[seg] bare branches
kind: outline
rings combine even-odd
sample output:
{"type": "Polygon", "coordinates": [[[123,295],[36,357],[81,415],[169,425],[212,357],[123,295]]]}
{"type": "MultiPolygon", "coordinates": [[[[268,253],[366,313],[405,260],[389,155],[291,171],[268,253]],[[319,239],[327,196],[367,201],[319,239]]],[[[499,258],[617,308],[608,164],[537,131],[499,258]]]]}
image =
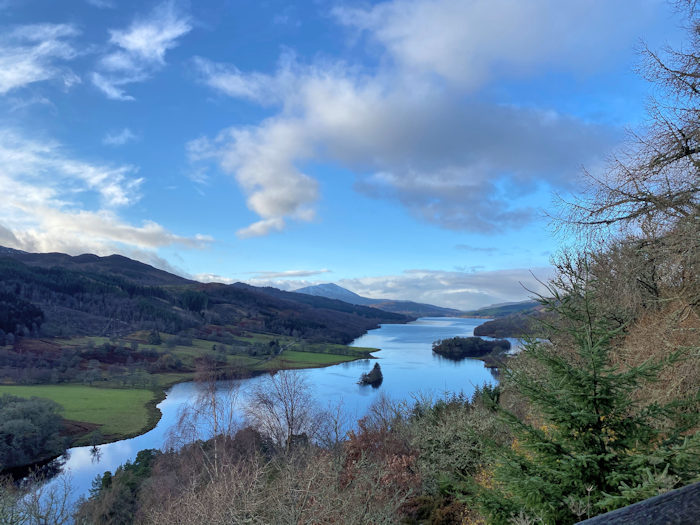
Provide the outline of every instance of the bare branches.
{"type": "Polygon", "coordinates": [[[564,203],[565,211],[559,219],[559,227],[573,231],[589,240],[605,238],[613,234],[640,234],[656,236],[665,234],[684,218],[700,216],[700,107],[697,102],[700,91],[700,21],[696,16],[694,1],[685,1],[678,4],[688,12],[690,41],[687,50],[666,49],[663,56],[645,47],[642,53],[644,57],[643,74],[660,89],[658,96],[649,102],[648,113],[649,121],[645,129],[630,135],[626,148],[611,158],[606,171],[601,175],[584,172],[589,185],[586,195],[572,203],[564,203]]]}
{"type": "Polygon", "coordinates": [[[252,424],[276,443],[288,451],[292,444],[294,439],[304,436],[309,440],[315,436],[320,411],[316,406],[311,393],[311,388],[304,376],[295,371],[280,371],[273,375],[268,376],[254,387],[251,394],[251,398],[245,409],[246,416],[252,424]]]}
{"type": "Polygon", "coordinates": [[[72,515],[73,509],[69,498],[71,489],[70,484],[70,478],[64,475],[48,481],[38,476],[32,475],[22,483],[22,487],[17,487],[10,479],[0,479],[0,522],[4,525],[61,525],[74,522],[72,515]]]}

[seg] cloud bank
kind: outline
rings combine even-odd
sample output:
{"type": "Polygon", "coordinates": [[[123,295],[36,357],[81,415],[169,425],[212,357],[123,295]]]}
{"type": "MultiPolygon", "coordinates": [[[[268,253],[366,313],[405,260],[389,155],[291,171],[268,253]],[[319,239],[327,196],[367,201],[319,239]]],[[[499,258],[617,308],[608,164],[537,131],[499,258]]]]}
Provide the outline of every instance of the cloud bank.
{"type": "Polygon", "coordinates": [[[116,210],[135,204],[140,198],[139,189],[144,179],[137,176],[138,168],[128,165],[114,166],[89,162],[71,157],[57,142],[32,140],[10,129],[0,129],[0,192],[3,196],[3,204],[0,208],[0,245],[32,252],[58,251],[73,254],[89,252],[103,255],[119,252],[164,266],[164,262],[154,255],[153,250],[163,246],[178,245],[190,248],[201,248],[212,240],[206,236],[183,237],[175,234],[153,221],[146,221],[137,226],[122,220],[116,210]]]}
{"type": "MultiPolygon", "coordinates": [[[[468,310],[503,302],[526,300],[533,296],[533,293],[546,293],[545,287],[538,281],[545,281],[553,276],[552,268],[543,267],[531,269],[513,269],[493,271],[473,271],[407,270],[401,274],[338,280],[337,284],[365,297],[381,299],[392,299],[407,300],[463,310],[468,310]]],[[[244,281],[255,286],[269,286],[292,291],[302,287],[318,284],[323,281],[254,278],[244,281]]]]}
{"type": "Polygon", "coordinates": [[[261,218],[238,232],[243,238],[282,230],[289,220],[313,220],[319,195],[318,184],[303,168],[311,162],[326,162],[345,167],[357,174],[356,190],[374,198],[397,201],[416,217],[444,228],[476,232],[491,232],[520,227],[535,217],[535,211],[526,204],[526,197],[536,191],[570,188],[583,166],[598,167],[620,137],[619,131],[547,108],[522,106],[494,99],[489,90],[496,82],[515,77],[533,77],[553,71],[577,74],[611,60],[633,40],[638,28],[654,11],[654,2],[635,4],[635,17],[619,17],[630,8],[629,3],[575,0],[564,4],[550,0],[529,2],[462,0],[395,0],[368,7],[338,7],[332,10],[332,17],[373,53],[380,64],[376,69],[325,58],[303,65],[288,53],[282,55],[275,73],[245,72],[231,64],[221,64],[199,57],[194,62],[203,83],[223,95],[249,101],[270,108],[273,114],[256,125],[231,127],[213,138],[202,137],[191,143],[192,161],[214,160],[234,176],[247,196],[247,206],[261,218]]]}

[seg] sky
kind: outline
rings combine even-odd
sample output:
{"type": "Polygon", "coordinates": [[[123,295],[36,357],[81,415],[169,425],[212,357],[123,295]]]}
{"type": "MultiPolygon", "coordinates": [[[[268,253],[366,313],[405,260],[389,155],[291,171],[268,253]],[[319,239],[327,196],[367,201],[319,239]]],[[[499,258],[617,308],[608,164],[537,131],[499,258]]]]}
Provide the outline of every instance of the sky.
{"type": "Polygon", "coordinates": [[[643,124],[651,87],[636,71],[642,41],[654,49],[676,42],[683,33],[673,9],[663,0],[392,0],[380,2],[305,1],[0,0],[0,245],[33,252],[122,254],[200,281],[243,282],[289,289],[331,281],[367,297],[405,299],[464,309],[529,298],[551,274],[550,259],[567,240],[554,235],[550,217],[557,209],[557,194],[565,199],[582,191],[583,171],[600,172],[630,130],[643,124]]]}

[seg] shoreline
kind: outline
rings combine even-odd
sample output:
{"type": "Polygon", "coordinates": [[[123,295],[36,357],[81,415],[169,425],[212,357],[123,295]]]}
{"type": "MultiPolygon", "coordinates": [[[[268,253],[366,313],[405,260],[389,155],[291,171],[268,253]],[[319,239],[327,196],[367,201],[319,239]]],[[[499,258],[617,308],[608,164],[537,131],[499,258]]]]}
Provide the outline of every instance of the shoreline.
{"type": "MultiPolygon", "coordinates": [[[[94,443],[94,447],[131,439],[147,433],[155,428],[161,420],[163,415],[158,406],[167,396],[169,390],[178,384],[196,381],[195,372],[181,374],[189,377],[180,377],[166,382],[161,386],[150,389],[155,395],[144,406],[147,412],[147,423],[138,431],[117,435],[112,434],[104,435],[102,439],[94,443]]],[[[60,459],[65,453],[49,458],[45,458],[38,462],[14,467],[0,473],[13,475],[13,471],[26,473],[20,477],[24,477],[35,470],[39,470],[49,467],[53,461],[60,459]]],[[[84,421],[70,420],[63,418],[65,423],[81,425],[93,428],[88,432],[74,437],[66,451],[72,448],[76,448],[93,446],[93,443],[87,443],[83,441],[95,430],[99,429],[100,425],[84,421]]],[[[280,368],[276,370],[301,370],[317,368],[323,368],[364,359],[379,359],[368,353],[367,357],[359,356],[349,359],[328,363],[322,363],[308,366],[280,368]]],[[[273,372],[269,369],[264,370],[246,370],[250,374],[228,379],[246,379],[273,372]]],[[[2,385],[6,386],[35,386],[33,385],[2,385]]],[[[373,353],[382,349],[372,349],[373,353]]],[[[105,388],[107,387],[92,386],[96,388],[105,388]]],[[[68,386],[74,383],[63,383],[68,386]]],[[[51,385],[51,386],[60,386],[64,384],[51,385]]]]}

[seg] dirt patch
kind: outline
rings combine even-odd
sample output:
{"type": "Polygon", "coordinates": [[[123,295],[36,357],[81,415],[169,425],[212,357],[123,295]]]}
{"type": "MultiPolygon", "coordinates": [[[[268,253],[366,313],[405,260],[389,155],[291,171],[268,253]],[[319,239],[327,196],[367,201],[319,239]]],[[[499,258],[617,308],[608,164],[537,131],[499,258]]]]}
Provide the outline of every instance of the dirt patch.
{"type": "Polygon", "coordinates": [[[61,425],[60,434],[70,438],[73,443],[78,439],[100,428],[100,424],[63,419],[61,425]]]}
{"type": "Polygon", "coordinates": [[[61,356],[62,351],[60,345],[55,342],[44,339],[38,339],[26,338],[18,338],[18,340],[14,347],[16,352],[25,353],[30,353],[43,356],[56,358],[61,356]]]}

